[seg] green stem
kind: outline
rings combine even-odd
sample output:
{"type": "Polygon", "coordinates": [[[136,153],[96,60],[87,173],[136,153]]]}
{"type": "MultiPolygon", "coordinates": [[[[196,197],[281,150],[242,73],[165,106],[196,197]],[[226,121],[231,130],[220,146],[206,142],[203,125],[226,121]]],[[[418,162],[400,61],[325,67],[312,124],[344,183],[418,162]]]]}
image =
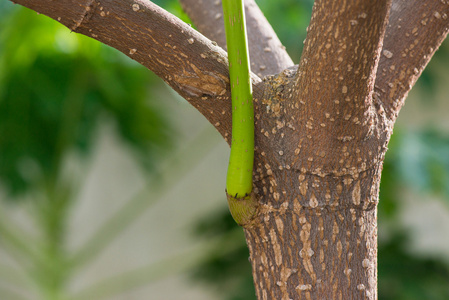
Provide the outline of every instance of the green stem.
{"type": "Polygon", "coordinates": [[[222,0],[228,53],[229,67],[232,101],[232,137],[230,158],[228,168],[226,188],[230,210],[236,222],[241,225],[245,224],[251,219],[255,209],[255,202],[252,196],[252,178],[254,154],[254,114],[248,52],[245,20],[243,0],[222,0]]]}
{"type": "Polygon", "coordinates": [[[254,117],[252,98],[252,92],[249,69],[249,59],[245,26],[245,21],[243,4],[243,0],[223,0],[223,6],[226,34],[228,53],[231,88],[232,100],[232,138],[230,158],[227,177],[227,193],[236,198],[242,198],[250,194],[252,190],[252,177],[254,153],[254,117]]]}

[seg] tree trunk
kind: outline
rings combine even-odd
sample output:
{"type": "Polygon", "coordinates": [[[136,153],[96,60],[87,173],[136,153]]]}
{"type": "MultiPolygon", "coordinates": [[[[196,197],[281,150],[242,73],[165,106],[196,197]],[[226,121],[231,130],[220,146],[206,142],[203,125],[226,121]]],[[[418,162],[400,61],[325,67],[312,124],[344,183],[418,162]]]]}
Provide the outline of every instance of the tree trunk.
{"type": "MultiPolygon", "coordinates": [[[[253,0],[248,0],[246,7],[250,22],[253,75],[256,137],[254,180],[254,197],[257,201],[257,210],[251,221],[244,226],[258,299],[377,299],[377,207],[382,164],[394,122],[408,92],[448,32],[449,4],[444,0],[336,0],[332,1],[316,0],[300,64],[292,68],[290,59],[253,0]]],[[[140,0],[13,0],[57,20],[72,30],[90,36],[119,50],[155,72],[202,113],[229,143],[231,131],[231,105],[226,53],[221,47],[151,2],[140,0]]],[[[223,44],[224,32],[220,23],[221,1],[205,2],[207,11],[193,8],[205,1],[180,0],[203,33],[223,44]]]]}
{"type": "MultiPolygon", "coordinates": [[[[363,210],[344,208],[337,209],[328,207],[319,209],[305,208],[298,206],[297,210],[282,209],[267,211],[262,221],[258,225],[245,230],[248,246],[250,250],[253,270],[254,282],[258,299],[377,299],[377,234],[376,211],[375,207],[368,210],[363,210]]],[[[334,190],[332,194],[338,197],[338,192],[334,190]]]]}
{"type": "Polygon", "coordinates": [[[259,299],[377,299],[377,215],[377,194],[380,181],[381,164],[379,164],[361,174],[357,179],[347,176],[328,176],[322,177],[293,170],[282,171],[283,182],[289,182],[287,189],[277,193],[278,188],[286,188],[283,184],[276,185],[276,180],[270,179],[268,185],[275,196],[260,208],[260,214],[253,224],[245,228],[246,237],[253,269],[254,282],[259,299]]]}

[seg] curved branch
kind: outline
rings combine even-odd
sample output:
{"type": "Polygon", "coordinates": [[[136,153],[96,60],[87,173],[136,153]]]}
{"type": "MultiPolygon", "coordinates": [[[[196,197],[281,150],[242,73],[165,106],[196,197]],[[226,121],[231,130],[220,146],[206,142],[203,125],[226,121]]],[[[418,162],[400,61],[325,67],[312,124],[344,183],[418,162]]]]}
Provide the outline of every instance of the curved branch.
{"type": "Polygon", "coordinates": [[[348,121],[357,116],[361,121],[370,101],[370,97],[373,89],[376,70],[391,1],[350,0],[330,1],[319,0],[315,3],[299,68],[298,85],[299,97],[310,110],[316,107],[317,96],[325,99],[319,99],[334,112],[340,112],[336,119],[344,118],[344,112],[351,113],[351,117],[348,121]]]}
{"type": "Polygon", "coordinates": [[[408,93],[433,55],[447,35],[449,30],[449,2],[437,0],[393,0],[388,26],[386,31],[382,53],[379,63],[375,85],[376,95],[383,106],[389,121],[394,123],[408,93]]]}
{"type": "Polygon", "coordinates": [[[297,75],[296,84],[288,98],[292,98],[289,103],[291,114],[288,118],[294,120],[295,127],[300,127],[299,133],[293,133],[289,139],[298,145],[298,153],[303,161],[298,160],[296,164],[313,168],[326,160],[326,169],[317,170],[323,174],[349,172],[348,166],[356,166],[351,172],[365,170],[378,152],[371,151],[383,137],[374,137],[373,128],[376,118],[372,97],[377,67],[390,8],[391,0],[337,0],[333,1],[317,0],[314,6],[306,40],[297,75]]]}
{"type": "MultiPolygon", "coordinates": [[[[283,70],[293,65],[292,60],[281,43],[273,29],[257,5],[254,0],[245,0],[245,10],[248,33],[248,38],[250,58],[252,71],[261,77],[268,75],[279,73],[283,70]]],[[[226,44],[223,19],[223,12],[220,0],[215,1],[205,0],[179,0],[186,12],[198,28],[204,35],[217,42],[221,47],[225,48],[226,44]]]]}
{"type": "MultiPolygon", "coordinates": [[[[154,72],[202,113],[217,129],[225,138],[231,134],[231,107],[227,56],[224,50],[171,14],[149,1],[141,0],[57,0],[14,0],[14,2],[46,15],[60,22],[73,31],[86,35],[117,49],[154,72]]],[[[252,79],[255,83],[261,80],[253,74],[252,79]]]]}

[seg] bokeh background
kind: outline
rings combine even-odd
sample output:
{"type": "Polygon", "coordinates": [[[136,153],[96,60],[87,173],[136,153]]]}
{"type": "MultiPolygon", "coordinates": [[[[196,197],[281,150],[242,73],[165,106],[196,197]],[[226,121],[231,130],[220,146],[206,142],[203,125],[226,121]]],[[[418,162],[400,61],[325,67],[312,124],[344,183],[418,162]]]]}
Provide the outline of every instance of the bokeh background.
{"type": "MultiPolygon", "coordinates": [[[[55,21],[5,0],[0,0],[0,300],[69,300],[125,299],[244,300],[255,299],[248,256],[242,231],[234,224],[227,210],[224,192],[228,147],[206,120],[153,74],[117,51],[86,37],[73,33],[55,21]]],[[[411,93],[397,123],[386,157],[382,180],[379,210],[379,300],[449,300],[449,43],[445,41],[411,93]]],[[[259,4],[294,60],[298,62],[313,0],[259,0],[259,4]]],[[[153,1],[189,22],[175,0],[153,1]]]]}

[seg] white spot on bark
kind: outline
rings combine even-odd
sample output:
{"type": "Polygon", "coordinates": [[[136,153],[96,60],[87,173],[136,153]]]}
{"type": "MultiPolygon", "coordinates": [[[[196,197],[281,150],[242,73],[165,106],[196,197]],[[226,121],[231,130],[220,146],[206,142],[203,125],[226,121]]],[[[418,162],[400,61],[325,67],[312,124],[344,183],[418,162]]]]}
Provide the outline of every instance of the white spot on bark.
{"type": "Polygon", "coordinates": [[[136,53],[137,49],[130,49],[129,54],[132,55],[136,53]]]}
{"type": "Polygon", "coordinates": [[[393,53],[388,50],[387,51],[386,49],[382,51],[382,53],[385,57],[390,58],[392,58],[393,54],[393,53]]]}
{"type": "Polygon", "coordinates": [[[139,4],[136,4],[136,3],[132,5],[132,6],[133,11],[137,11],[136,12],[140,10],[140,8],[139,4]]]}
{"type": "Polygon", "coordinates": [[[308,187],[308,183],[307,181],[303,181],[300,185],[299,187],[300,193],[304,196],[306,195],[308,187]]]}
{"type": "Polygon", "coordinates": [[[338,241],[336,247],[337,248],[337,252],[338,258],[341,258],[341,256],[343,248],[341,241],[338,241]]]}
{"type": "Polygon", "coordinates": [[[280,266],[282,263],[282,255],[281,248],[279,244],[277,239],[277,235],[274,229],[271,229],[269,233],[275,256],[275,261],[278,266],[280,266]]]}
{"type": "Polygon", "coordinates": [[[314,252],[310,247],[307,252],[308,256],[311,257],[314,255],[314,252]]]}
{"type": "Polygon", "coordinates": [[[360,205],[361,199],[361,194],[360,181],[357,181],[353,190],[352,195],[352,200],[355,206],[356,205],[360,205]]]}
{"type": "Polygon", "coordinates": [[[318,202],[314,194],[312,192],[311,198],[310,196],[309,204],[311,208],[316,208],[318,206],[318,202]]]}
{"type": "Polygon", "coordinates": [[[363,268],[368,268],[370,265],[370,260],[366,258],[362,261],[362,264],[363,268]]]}
{"type": "Polygon", "coordinates": [[[275,220],[277,228],[280,234],[283,235],[284,228],[284,224],[282,220],[280,218],[276,218],[276,220],[275,220]]]}
{"type": "Polygon", "coordinates": [[[193,38],[189,38],[188,41],[189,44],[193,44],[194,43],[194,39],[193,38]]]}
{"type": "Polygon", "coordinates": [[[303,291],[312,289],[311,288],[311,285],[309,284],[302,284],[304,285],[299,285],[295,288],[301,290],[303,291]]]}

